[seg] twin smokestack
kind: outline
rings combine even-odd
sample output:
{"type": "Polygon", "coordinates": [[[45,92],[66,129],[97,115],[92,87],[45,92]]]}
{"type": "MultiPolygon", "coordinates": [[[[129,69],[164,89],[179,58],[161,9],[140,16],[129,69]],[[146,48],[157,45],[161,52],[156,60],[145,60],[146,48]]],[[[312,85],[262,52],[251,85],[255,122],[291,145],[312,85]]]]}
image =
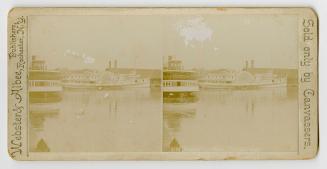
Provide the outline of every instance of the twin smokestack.
{"type": "Polygon", "coordinates": [[[110,69],[114,68],[118,68],[118,62],[115,58],[114,63],[114,67],[112,67],[112,62],[110,59],[109,62],[108,68],[110,69]]]}
{"type": "Polygon", "coordinates": [[[254,59],[250,60],[250,68],[249,66],[249,62],[247,59],[245,62],[245,69],[252,68],[254,68],[254,60],[252,60],[254,59]]]}

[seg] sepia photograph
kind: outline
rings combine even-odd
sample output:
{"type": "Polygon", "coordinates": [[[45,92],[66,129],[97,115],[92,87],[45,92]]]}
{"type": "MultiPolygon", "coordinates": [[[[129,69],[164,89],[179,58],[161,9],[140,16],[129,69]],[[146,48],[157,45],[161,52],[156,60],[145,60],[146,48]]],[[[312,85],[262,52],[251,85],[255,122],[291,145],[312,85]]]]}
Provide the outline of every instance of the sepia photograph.
{"type": "Polygon", "coordinates": [[[29,139],[29,150],[33,152],[89,152],[124,151],[135,152],[142,151],[146,152],[161,151],[161,123],[162,119],[160,82],[161,78],[161,35],[156,32],[161,28],[156,17],[145,16],[33,16],[29,18],[29,86],[29,114],[30,118],[29,139]]]}
{"type": "Polygon", "coordinates": [[[170,55],[163,60],[163,101],[164,125],[163,151],[192,151],[196,152],[209,151],[297,151],[298,145],[298,103],[297,96],[298,72],[297,68],[298,62],[298,49],[296,41],[297,37],[297,16],[291,16],[251,15],[215,16],[201,15],[203,16],[176,17],[172,23],[177,29],[168,34],[166,50],[170,55]]]}
{"type": "Polygon", "coordinates": [[[16,8],[9,13],[8,48],[8,78],[9,82],[8,101],[8,150],[11,157],[20,160],[210,160],[225,159],[308,159],[316,157],[318,149],[318,118],[317,25],[317,16],[311,8],[16,8]]]}

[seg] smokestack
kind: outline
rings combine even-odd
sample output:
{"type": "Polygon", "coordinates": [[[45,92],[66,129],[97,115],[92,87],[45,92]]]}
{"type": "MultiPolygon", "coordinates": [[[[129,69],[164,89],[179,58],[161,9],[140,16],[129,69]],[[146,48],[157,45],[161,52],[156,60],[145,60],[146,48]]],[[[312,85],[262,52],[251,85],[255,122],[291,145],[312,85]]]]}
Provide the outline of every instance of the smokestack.
{"type": "Polygon", "coordinates": [[[115,58],[114,63],[114,68],[117,68],[118,66],[117,60],[115,58]]]}
{"type": "Polygon", "coordinates": [[[248,60],[246,60],[245,64],[245,68],[247,71],[248,67],[248,60]]]}
{"type": "Polygon", "coordinates": [[[254,60],[251,60],[251,68],[254,68],[254,60]]]}
{"type": "Polygon", "coordinates": [[[108,68],[111,69],[112,68],[112,64],[110,59],[109,61],[109,65],[108,68]]]}
{"type": "Polygon", "coordinates": [[[168,56],[168,61],[171,61],[173,58],[173,56],[168,56]]]}

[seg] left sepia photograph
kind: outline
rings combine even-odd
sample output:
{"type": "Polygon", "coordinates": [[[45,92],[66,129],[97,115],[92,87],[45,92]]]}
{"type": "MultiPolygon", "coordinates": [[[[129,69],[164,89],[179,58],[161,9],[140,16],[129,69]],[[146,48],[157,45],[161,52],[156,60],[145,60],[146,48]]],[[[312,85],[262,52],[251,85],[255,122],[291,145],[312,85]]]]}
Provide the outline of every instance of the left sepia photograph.
{"type": "Polygon", "coordinates": [[[28,139],[30,152],[148,152],[161,151],[162,129],[162,98],[160,89],[162,60],[160,45],[162,34],[156,32],[161,29],[160,22],[154,17],[146,16],[30,16],[28,24],[29,29],[28,36],[29,40],[28,45],[28,78],[29,130],[28,139]]]}

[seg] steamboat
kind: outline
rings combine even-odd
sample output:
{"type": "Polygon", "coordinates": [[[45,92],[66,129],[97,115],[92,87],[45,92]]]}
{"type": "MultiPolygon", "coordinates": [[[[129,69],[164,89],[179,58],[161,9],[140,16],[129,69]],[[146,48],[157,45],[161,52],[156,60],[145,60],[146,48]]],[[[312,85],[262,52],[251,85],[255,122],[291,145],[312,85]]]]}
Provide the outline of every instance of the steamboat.
{"type": "Polygon", "coordinates": [[[287,74],[275,73],[273,69],[269,69],[255,68],[253,59],[251,61],[251,67],[248,66],[248,61],[246,61],[245,68],[240,71],[236,71],[224,69],[215,70],[209,71],[205,73],[200,77],[199,84],[201,88],[216,89],[255,89],[266,88],[287,87],[287,74]]]}
{"type": "Polygon", "coordinates": [[[32,62],[29,71],[29,84],[28,88],[29,94],[29,107],[30,113],[35,114],[42,114],[46,113],[49,114],[57,113],[59,110],[59,104],[62,99],[62,95],[61,76],[59,71],[55,70],[48,70],[46,64],[44,60],[37,60],[36,56],[32,56],[32,62]]]}
{"type": "Polygon", "coordinates": [[[106,70],[101,72],[94,70],[73,70],[64,72],[64,77],[63,84],[66,89],[95,89],[99,90],[106,89],[114,89],[135,88],[146,88],[150,87],[150,79],[142,77],[134,71],[127,72],[123,73],[118,71],[117,65],[117,61],[115,61],[115,66],[111,68],[111,60],[109,66],[106,70]]]}
{"type": "Polygon", "coordinates": [[[197,73],[192,70],[184,70],[183,68],[182,61],[174,59],[171,55],[170,57],[169,55],[167,64],[165,64],[163,71],[163,77],[162,86],[164,106],[165,112],[183,112],[194,111],[195,107],[195,104],[198,100],[197,92],[199,91],[199,87],[197,77],[197,73]]]}

